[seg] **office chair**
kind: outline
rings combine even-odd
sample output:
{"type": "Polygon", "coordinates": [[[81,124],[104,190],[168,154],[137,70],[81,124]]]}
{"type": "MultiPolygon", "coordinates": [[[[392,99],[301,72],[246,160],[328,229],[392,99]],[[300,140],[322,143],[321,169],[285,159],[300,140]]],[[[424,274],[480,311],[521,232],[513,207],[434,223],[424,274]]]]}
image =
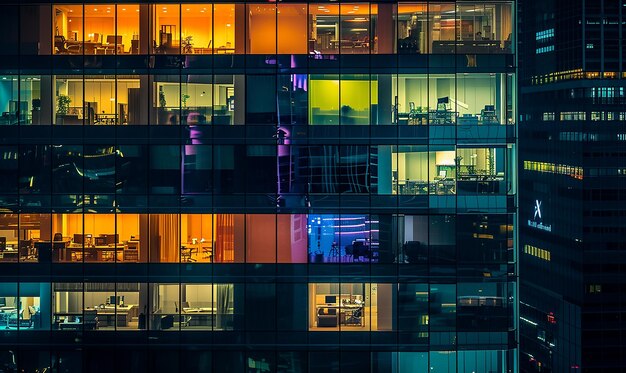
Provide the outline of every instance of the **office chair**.
{"type": "Polygon", "coordinates": [[[354,262],[354,258],[353,245],[346,245],[344,248],[345,255],[349,257],[352,262],[354,262]]]}
{"type": "Polygon", "coordinates": [[[358,308],[353,312],[351,316],[346,319],[345,324],[348,325],[357,325],[362,326],[362,308],[358,308]]]}
{"type": "Polygon", "coordinates": [[[58,35],[54,37],[54,47],[56,52],[60,54],[75,54],[80,52],[80,45],[72,45],[68,46],[65,37],[61,35],[58,35]]]}
{"type": "Polygon", "coordinates": [[[58,241],[63,241],[62,233],[55,233],[53,237],[53,241],[60,242],[58,241]]]}
{"type": "Polygon", "coordinates": [[[180,256],[181,262],[195,262],[196,260],[192,258],[192,254],[193,248],[180,247],[180,256]]]}
{"type": "Polygon", "coordinates": [[[98,323],[97,310],[93,309],[95,310],[84,310],[83,323],[84,329],[87,330],[94,330],[98,329],[98,323]]]}

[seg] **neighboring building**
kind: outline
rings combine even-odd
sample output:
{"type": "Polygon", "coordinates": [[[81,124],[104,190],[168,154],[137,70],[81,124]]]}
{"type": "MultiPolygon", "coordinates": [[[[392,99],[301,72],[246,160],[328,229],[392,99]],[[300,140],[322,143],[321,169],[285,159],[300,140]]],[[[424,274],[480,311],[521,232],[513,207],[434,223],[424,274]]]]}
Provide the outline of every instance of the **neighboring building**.
{"type": "Polygon", "coordinates": [[[527,372],[617,372],[626,370],[625,303],[626,280],[623,274],[625,263],[624,176],[626,172],[624,144],[626,111],[624,46],[622,35],[625,29],[626,2],[622,0],[572,1],[524,1],[520,5],[520,174],[520,362],[521,370],[527,372]]]}
{"type": "Polygon", "coordinates": [[[515,3],[505,1],[440,2],[198,3],[21,4],[0,6],[0,94],[0,272],[0,365],[8,371],[127,372],[516,372],[518,367],[517,210],[515,3]]]}

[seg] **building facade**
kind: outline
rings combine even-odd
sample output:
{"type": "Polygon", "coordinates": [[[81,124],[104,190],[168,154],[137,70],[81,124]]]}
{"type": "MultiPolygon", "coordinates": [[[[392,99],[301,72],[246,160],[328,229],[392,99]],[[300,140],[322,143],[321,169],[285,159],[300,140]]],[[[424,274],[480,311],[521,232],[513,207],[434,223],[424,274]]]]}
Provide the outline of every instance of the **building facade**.
{"type": "Polygon", "coordinates": [[[9,371],[96,372],[127,371],[300,372],[516,372],[518,363],[517,210],[515,3],[510,1],[368,2],[289,2],[253,3],[26,3],[1,6],[0,145],[0,329],[0,363],[9,371]]]}
{"type": "Polygon", "coordinates": [[[624,164],[625,77],[623,34],[626,5],[625,1],[526,1],[520,4],[520,118],[520,291],[520,363],[522,372],[570,372],[623,371],[626,364],[624,349],[624,300],[622,296],[626,284],[622,275],[624,258],[624,164]]]}

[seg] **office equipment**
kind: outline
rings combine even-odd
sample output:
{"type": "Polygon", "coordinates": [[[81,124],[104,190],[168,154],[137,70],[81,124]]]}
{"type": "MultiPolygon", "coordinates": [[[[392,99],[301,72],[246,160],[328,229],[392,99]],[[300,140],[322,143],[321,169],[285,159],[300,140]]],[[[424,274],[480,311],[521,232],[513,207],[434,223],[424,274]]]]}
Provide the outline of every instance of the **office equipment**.
{"type": "Polygon", "coordinates": [[[332,295],[329,295],[325,296],[325,303],[328,304],[336,304],[337,302],[337,296],[332,295]]]}
{"type": "Polygon", "coordinates": [[[0,237],[0,252],[2,252],[6,250],[6,237],[0,237]]]}
{"type": "Polygon", "coordinates": [[[447,176],[447,170],[440,170],[439,173],[439,178],[441,179],[445,179],[447,176]]]}
{"type": "Polygon", "coordinates": [[[85,330],[94,330],[98,329],[98,321],[97,310],[93,309],[94,310],[84,310],[84,316],[83,325],[85,330]]]}
{"type": "Polygon", "coordinates": [[[498,118],[496,114],[495,107],[494,105],[485,105],[483,110],[482,108],[481,113],[481,120],[483,124],[499,124],[499,122],[498,118]]]}
{"type": "Polygon", "coordinates": [[[84,235],[80,234],[74,234],[73,237],[73,243],[78,244],[83,244],[84,242],[84,235]]]}
{"type": "Polygon", "coordinates": [[[139,259],[139,241],[128,241],[124,247],[123,254],[123,260],[126,261],[138,261],[139,259]]]}

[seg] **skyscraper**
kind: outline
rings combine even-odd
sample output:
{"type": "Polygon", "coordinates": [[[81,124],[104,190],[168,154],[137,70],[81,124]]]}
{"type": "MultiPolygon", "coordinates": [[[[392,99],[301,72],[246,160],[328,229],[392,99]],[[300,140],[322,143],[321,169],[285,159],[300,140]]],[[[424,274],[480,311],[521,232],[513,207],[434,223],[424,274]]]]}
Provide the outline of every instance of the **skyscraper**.
{"type": "Polygon", "coordinates": [[[516,113],[515,3],[509,1],[383,2],[289,2],[253,3],[45,3],[2,5],[0,77],[1,132],[0,231],[0,362],[10,370],[174,372],[517,372],[516,113]]]}
{"type": "Polygon", "coordinates": [[[625,1],[523,1],[520,5],[520,117],[520,298],[521,370],[531,372],[571,372],[622,371],[626,365],[624,350],[624,282],[623,270],[624,254],[623,183],[624,168],[623,125],[626,113],[623,109],[624,99],[623,19],[626,6],[625,1]]]}

